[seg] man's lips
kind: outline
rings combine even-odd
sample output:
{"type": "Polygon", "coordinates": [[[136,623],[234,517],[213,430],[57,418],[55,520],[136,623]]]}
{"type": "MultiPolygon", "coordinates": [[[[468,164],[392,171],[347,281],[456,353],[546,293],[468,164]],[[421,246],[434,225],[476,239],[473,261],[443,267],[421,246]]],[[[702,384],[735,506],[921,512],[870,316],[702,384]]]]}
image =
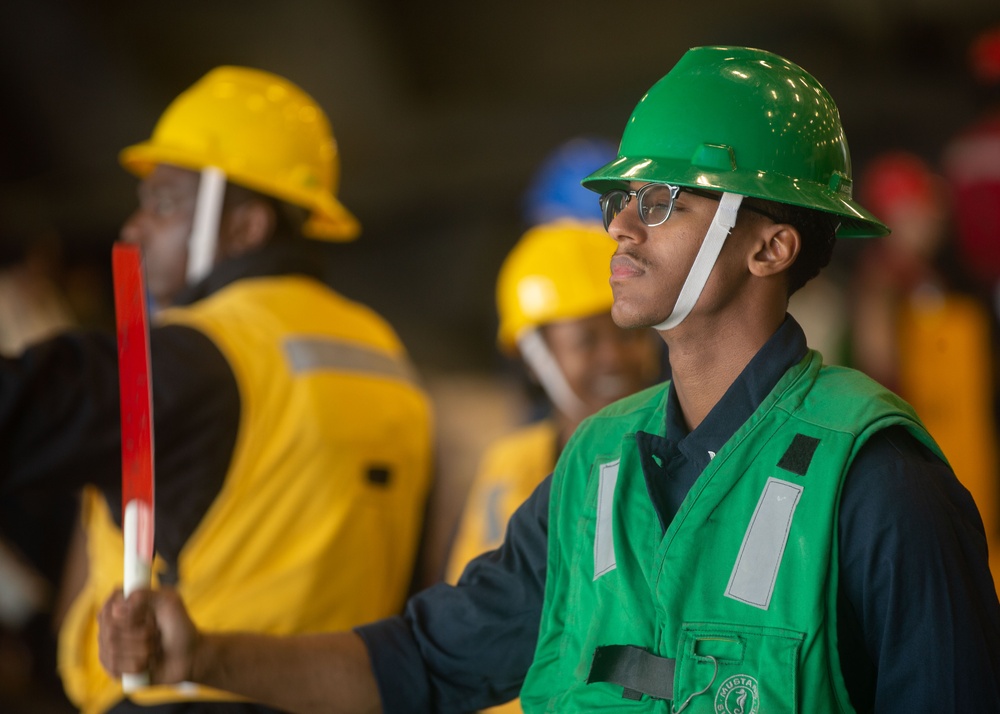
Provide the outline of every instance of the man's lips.
{"type": "Polygon", "coordinates": [[[624,254],[617,254],[611,260],[611,280],[624,279],[638,276],[644,272],[642,267],[634,257],[624,254]]]}

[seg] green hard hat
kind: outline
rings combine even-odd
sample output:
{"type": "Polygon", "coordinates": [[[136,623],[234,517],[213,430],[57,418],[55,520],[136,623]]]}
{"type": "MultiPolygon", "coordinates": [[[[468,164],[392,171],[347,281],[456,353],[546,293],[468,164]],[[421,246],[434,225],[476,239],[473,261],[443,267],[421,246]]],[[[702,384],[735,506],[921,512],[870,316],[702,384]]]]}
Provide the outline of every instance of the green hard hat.
{"type": "Polygon", "coordinates": [[[885,225],[853,199],[850,154],[837,107],[828,92],[811,75],[793,63],[771,52],[739,47],[699,47],[688,50],[672,70],[646,93],[634,110],[624,130],[617,159],[584,178],[582,184],[598,194],[632,181],[658,182],[723,191],[826,211],[841,218],[839,237],[875,237],[889,233],[885,225]]]}

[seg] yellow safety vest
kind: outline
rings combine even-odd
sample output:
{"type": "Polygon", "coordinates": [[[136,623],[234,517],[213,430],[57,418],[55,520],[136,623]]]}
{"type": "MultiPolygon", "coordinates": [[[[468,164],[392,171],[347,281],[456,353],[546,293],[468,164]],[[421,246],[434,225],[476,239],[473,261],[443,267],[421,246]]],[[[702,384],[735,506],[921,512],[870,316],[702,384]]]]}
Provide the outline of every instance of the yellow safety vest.
{"type": "MultiPolygon", "coordinates": [[[[415,381],[406,353],[392,329],[376,314],[306,277],[286,276],[242,280],[191,306],[163,312],[162,323],[189,325],[209,336],[229,362],[239,387],[241,410],[239,429],[230,465],[222,489],[178,557],[178,588],[197,626],[214,631],[251,631],[279,634],[340,630],[396,613],[403,604],[410,583],[431,471],[432,416],[428,398],[415,381]]],[[[104,712],[122,698],[120,683],[106,676],[98,661],[96,614],[111,592],[122,585],[122,538],[103,498],[93,489],[86,494],[83,515],[88,536],[89,580],[67,617],[60,636],[60,671],[71,700],[86,714],[104,712]]],[[[141,704],[235,697],[194,685],[149,688],[129,696],[141,704]]]]}
{"type": "Polygon", "coordinates": [[[485,552],[496,549],[502,544],[507,524],[514,512],[531,494],[542,480],[552,472],[557,456],[557,430],[552,420],[542,420],[501,438],[489,447],[482,458],[463,510],[454,542],[451,547],[446,574],[447,582],[455,583],[470,560],[485,552]]]}
{"type": "MultiPolygon", "coordinates": [[[[555,424],[550,420],[543,420],[530,425],[500,439],[486,451],[468,496],[448,562],[447,581],[455,584],[468,562],[480,554],[497,548],[502,544],[507,525],[514,512],[531,494],[542,480],[552,472],[558,455],[558,434],[555,424]]],[[[490,714],[515,714],[522,711],[519,700],[485,710],[490,714]]]]}
{"type": "Polygon", "coordinates": [[[979,301],[963,295],[934,293],[926,296],[915,296],[902,303],[899,320],[899,392],[919,413],[927,429],[946,455],[958,478],[970,491],[982,516],[989,546],[994,582],[1000,592],[1000,478],[997,457],[997,427],[993,409],[993,371],[989,313],[979,301]]]}

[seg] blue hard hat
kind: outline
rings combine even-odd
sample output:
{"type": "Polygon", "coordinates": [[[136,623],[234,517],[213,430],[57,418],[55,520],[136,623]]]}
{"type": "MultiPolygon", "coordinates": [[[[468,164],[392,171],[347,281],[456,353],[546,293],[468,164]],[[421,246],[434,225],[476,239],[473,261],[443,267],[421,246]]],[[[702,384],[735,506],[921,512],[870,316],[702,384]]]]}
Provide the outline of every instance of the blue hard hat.
{"type": "Polygon", "coordinates": [[[617,155],[617,145],[610,140],[598,137],[578,136],[563,143],[547,156],[530,181],[523,200],[524,219],[529,226],[564,218],[588,221],[601,221],[602,217],[598,201],[592,192],[582,187],[581,180],[597,169],[614,160],[617,155]]]}

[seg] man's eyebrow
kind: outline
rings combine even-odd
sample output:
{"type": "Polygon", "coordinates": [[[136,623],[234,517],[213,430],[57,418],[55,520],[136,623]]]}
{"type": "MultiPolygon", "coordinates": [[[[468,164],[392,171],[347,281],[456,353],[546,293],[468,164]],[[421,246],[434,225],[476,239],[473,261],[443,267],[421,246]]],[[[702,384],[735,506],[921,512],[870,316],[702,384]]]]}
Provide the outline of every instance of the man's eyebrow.
{"type": "Polygon", "coordinates": [[[686,193],[716,201],[721,201],[722,196],[722,192],[708,190],[689,187],[681,187],[677,197],[679,197],[686,193]]]}

